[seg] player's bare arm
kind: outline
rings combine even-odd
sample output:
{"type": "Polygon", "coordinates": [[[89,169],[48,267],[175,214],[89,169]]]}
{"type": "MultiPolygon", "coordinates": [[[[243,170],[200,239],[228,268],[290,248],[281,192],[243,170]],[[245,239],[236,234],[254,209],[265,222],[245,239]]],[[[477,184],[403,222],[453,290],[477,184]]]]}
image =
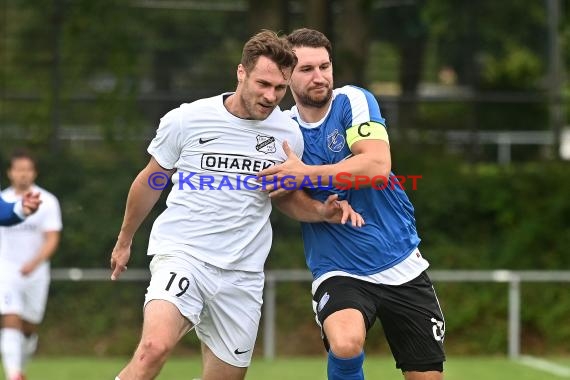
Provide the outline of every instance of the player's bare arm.
{"type": "Polygon", "coordinates": [[[20,271],[22,275],[26,276],[30,274],[40,265],[44,262],[50,260],[55,253],[60,241],[60,231],[47,231],[43,233],[44,237],[44,241],[37,255],[31,260],[27,262],[21,267],[20,271]]]}
{"type": "Polygon", "coordinates": [[[152,209],[160,197],[161,191],[151,188],[149,184],[149,177],[154,173],[161,172],[170,177],[175,169],[166,169],[161,167],[155,159],[152,157],[147,165],[137,176],[132,184],[128,194],[123,222],[114,248],[111,257],[112,280],[116,280],[127,268],[127,264],[130,257],[130,250],[133,238],[136,232],[146,217],[152,209]]]}
{"type": "Polygon", "coordinates": [[[358,176],[363,176],[383,178],[388,178],[391,170],[391,160],[389,144],[382,140],[371,139],[369,140],[361,140],[354,143],[351,148],[353,156],[347,159],[337,163],[329,165],[307,165],[302,162],[290,148],[286,141],[283,145],[283,149],[287,155],[287,159],[284,163],[269,167],[258,174],[258,178],[267,177],[273,178],[277,175],[277,181],[274,181],[266,187],[272,198],[283,194],[286,190],[279,188],[282,183],[281,179],[286,176],[292,176],[295,178],[304,178],[309,177],[312,183],[316,183],[319,181],[325,185],[328,185],[328,179],[332,177],[333,181],[332,186],[344,183],[337,180],[337,174],[342,173],[347,173],[351,176],[344,176],[343,180],[353,180],[358,176]]]}
{"type": "Polygon", "coordinates": [[[364,223],[362,216],[353,209],[347,201],[338,201],[338,194],[330,195],[324,203],[311,198],[304,190],[288,191],[286,194],[272,199],[275,206],[282,212],[293,219],[303,222],[324,222],[345,224],[349,219],[353,227],[361,227],[364,223]]]}

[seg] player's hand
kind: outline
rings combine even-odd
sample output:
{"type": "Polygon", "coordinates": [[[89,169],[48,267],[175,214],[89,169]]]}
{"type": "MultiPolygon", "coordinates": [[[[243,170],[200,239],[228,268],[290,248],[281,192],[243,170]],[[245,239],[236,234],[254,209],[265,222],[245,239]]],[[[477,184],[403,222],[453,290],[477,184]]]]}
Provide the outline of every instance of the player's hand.
{"type": "Polygon", "coordinates": [[[362,227],[365,223],[363,217],[352,208],[346,200],[338,201],[338,194],[331,194],[323,204],[319,212],[320,214],[326,222],[339,224],[345,224],[349,219],[353,227],[362,227]]]}
{"type": "Polygon", "coordinates": [[[261,183],[262,191],[267,192],[271,198],[277,197],[282,195],[288,191],[299,190],[299,185],[307,174],[309,170],[309,166],[304,164],[290,147],[286,141],[283,144],[283,150],[287,156],[287,160],[281,164],[275,165],[260,171],[257,176],[259,182],[261,183]]]}
{"type": "Polygon", "coordinates": [[[32,192],[28,192],[23,196],[22,201],[22,205],[23,211],[25,216],[28,216],[36,212],[42,202],[40,199],[40,193],[38,192],[34,193],[32,192]]]}
{"type": "Polygon", "coordinates": [[[111,277],[113,281],[117,280],[122,273],[127,270],[127,264],[129,260],[130,256],[131,242],[126,243],[118,240],[113,250],[111,257],[110,264],[112,272],[111,277]]]}
{"type": "Polygon", "coordinates": [[[31,274],[37,267],[39,263],[33,260],[28,262],[27,262],[20,268],[20,272],[23,276],[27,276],[31,274]]]}

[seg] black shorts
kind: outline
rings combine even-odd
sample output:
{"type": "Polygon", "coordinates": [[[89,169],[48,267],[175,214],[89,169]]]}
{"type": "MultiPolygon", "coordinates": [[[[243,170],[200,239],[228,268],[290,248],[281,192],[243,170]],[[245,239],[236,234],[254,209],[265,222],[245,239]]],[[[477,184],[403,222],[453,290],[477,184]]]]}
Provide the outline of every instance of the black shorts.
{"type": "MultiPolygon", "coordinates": [[[[318,288],[313,298],[317,305],[316,310],[317,318],[321,327],[327,317],[337,311],[351,308],[361,311],[368,332],[378,317],[381,322],[386,338],[396,362],[396,367],[404,371],[442,371],[445,358],[443,345],[444,335],[444,318],[431,281],[425,271],[413,280],[398,286],[375,284],[350,277],[338,276],[327,279],[318,288]]],[[[329,347],[324,331],[322,331],[323,339],[327,352],[329,347]]]]}

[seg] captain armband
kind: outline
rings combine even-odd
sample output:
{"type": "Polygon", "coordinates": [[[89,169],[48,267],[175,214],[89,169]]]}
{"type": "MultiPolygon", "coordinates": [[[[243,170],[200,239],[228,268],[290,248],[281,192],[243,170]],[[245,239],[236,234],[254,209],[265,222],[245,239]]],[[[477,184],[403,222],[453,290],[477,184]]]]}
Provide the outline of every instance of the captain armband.
{"type": "Polygon", "coordinates": [[[355,142],[363,140],[373,139],[377,139],[385,141],[389,144],[389,140],[387,132],[385,126],[380,123],[371,121],[369,122],[365,122],[351,127],[346,131],[347,139],[348,146],[351,147],[355,142]]]}

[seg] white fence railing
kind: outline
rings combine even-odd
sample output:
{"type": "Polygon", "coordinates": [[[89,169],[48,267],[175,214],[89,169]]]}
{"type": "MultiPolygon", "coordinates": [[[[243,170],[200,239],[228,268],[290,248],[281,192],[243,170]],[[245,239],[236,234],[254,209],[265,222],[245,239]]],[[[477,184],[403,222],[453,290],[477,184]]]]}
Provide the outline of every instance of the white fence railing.
{"type": "MultiPolygon", "coordinates": [[[[520,317],[521,301],[520,282],[570,282],[570,271],[522,271],[500,270],[433,270],[428,272],[433,282],[493,282],[508,283],[508,356],[513,359],[520,357],[520,338],[521,334],[520,317]]],[[[278,282],[308,282],[312,280],[311,274],[305,270],[272,270],[266,272],[266,279],[263,312],[263,327],[264,331],[263,352],[265,359],[271,359],[275,357],[276,287],[278,282]]],[[[90,269],[66,268],[64,269],[52,269],[52,280],[57,281],[102,281],[110,279],[110,269],[90,269]]],[[[121,275],[121,281],[141,281],[148,280],[150,276],[148,270],[140,269],[130,269],[121,275]]]]}

